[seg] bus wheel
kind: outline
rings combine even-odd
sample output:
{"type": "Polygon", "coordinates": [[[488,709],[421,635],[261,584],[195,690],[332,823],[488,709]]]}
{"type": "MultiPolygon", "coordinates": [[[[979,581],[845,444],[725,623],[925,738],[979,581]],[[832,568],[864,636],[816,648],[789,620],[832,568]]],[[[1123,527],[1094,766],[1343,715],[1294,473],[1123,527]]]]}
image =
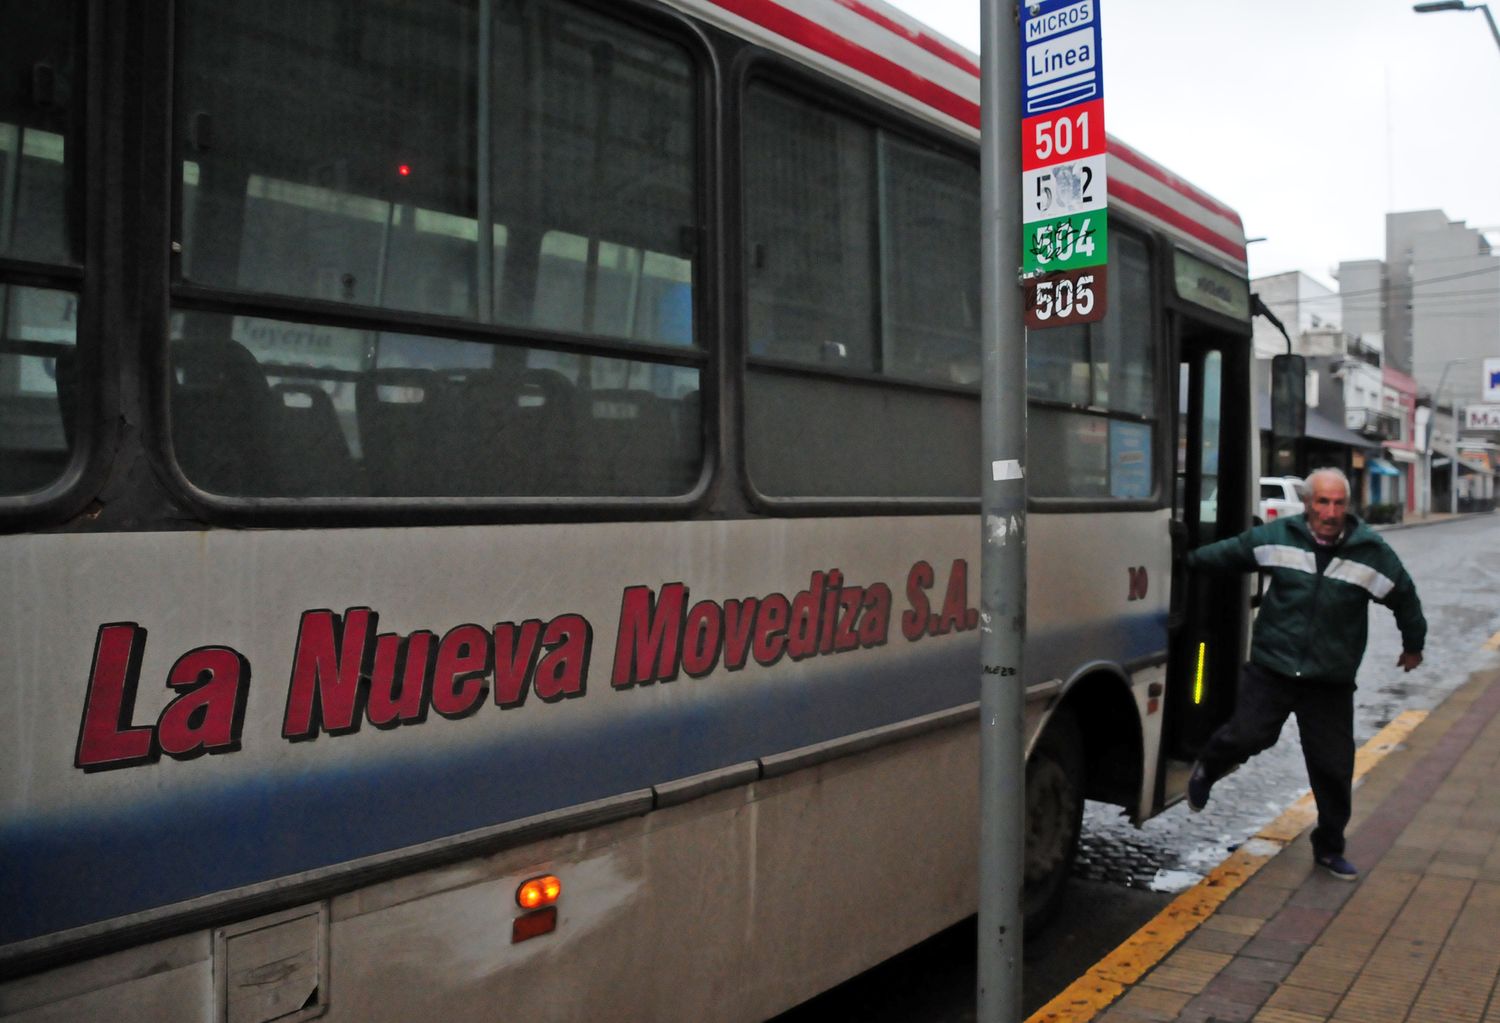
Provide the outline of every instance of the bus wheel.
{"type": "Polygon", "coordinates": [[[1076,855],[1082,825],[1084,762],[1080,732],[1071,710],[1059,708],[1038,741],[1026,765],[1026,825],[1022,906],[1026,932],[1034,934],[1056,914],[1076,855]]]}

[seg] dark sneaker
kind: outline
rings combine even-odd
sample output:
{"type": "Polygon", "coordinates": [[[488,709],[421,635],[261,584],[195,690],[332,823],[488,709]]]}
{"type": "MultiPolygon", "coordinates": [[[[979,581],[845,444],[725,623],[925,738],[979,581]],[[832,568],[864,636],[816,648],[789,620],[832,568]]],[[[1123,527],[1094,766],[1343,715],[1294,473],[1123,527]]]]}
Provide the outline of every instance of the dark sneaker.
{"type": "Polygon", "coordinates": [[[1349,861],[1339,854],[1322,854],[1315,856],[1315,863],[1324,871],[1334,877],[1344,881],[1354,881],[1358,879],[1359,873],[1356,867],[1349,861]]]}
{"type": "Polygon", "coordinates": [[[1187,799],[1190,810],[1195,813],[1200,812],[1204,809],[1208,801],[1213,782],[1210,778],[1206,769],[1201,761],[1195,763],[1187,785],[1187,799]]]}

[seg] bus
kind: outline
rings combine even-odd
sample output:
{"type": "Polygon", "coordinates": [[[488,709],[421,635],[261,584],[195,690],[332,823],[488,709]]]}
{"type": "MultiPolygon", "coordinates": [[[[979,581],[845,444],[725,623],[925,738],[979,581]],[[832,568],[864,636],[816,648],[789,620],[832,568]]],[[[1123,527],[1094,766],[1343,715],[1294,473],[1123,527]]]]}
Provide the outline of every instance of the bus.
{"type": "MultiPolygon", "coordinates": [[[[772,1016],[975,912],[978,861],[979,206],[977,57],[876,0],[59,0],[0,6],[0,649],[0,1018],[182,1021],[547,1019],[754,1020],[772,1016]]],[[[1194,750],[1230,706],[1247,624],[1248,588],[1193,592],[1173,553],[1246,526],[1252,497],[1251,350],[1244,232],[1236,212],[1119,141],[1110,140],[1108,316],[1029,336],[1027,742],[1025,915],[1036,927],[1063,893],[1088,798],[1145,820],[1180,798],[1194,750]]]]}

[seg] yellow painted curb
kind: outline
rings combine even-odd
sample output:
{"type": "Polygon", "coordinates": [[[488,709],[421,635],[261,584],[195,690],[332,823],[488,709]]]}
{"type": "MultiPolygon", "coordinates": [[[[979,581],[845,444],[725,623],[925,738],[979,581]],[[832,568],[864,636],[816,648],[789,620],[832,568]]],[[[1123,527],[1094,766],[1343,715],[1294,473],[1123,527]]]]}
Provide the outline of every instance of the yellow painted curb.
{"type": "Polygon", "coordinates": [[[1500,632],[1496,632],[1483,646],[1483,649],[1493,651],[1500,650],[1500,632]]]}
{"type": "MultiPolygon", "coordinates": [[[[1154,918],[1062,992],[1029,1017],[1026,1023],[1086,1023],[1124,994],[1136,982],[1163,959],[1255,873],[1316,820],[1316,808],[1309,792],[1234,852],[1192,888],[1180,894],[1154,918]]],[[[1357,752],[1354,777],[1356,782],[1405,739],[1426,716],[1426,711],[1405,711],[1377,733],[1357,752]]]]}

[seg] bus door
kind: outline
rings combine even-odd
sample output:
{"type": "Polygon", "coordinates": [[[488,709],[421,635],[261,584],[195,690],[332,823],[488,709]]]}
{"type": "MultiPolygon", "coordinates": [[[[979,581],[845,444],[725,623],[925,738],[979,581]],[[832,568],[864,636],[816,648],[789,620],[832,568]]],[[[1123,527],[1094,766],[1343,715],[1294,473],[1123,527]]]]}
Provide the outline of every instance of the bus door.
{"type": "Polygon", "coordinates": [[[1244,350],[1249,340],[1222,332],[1188,326],[1181,331],[1177,386],[1176,470],[1171,528],[1174,549],[1164,750],[1158,796],[1166,803],[1182,794],[1192,762],[1210,734],[1231,713],[1249,615],[1249,577],[1188,573],[1181,561],[1188,550],[1247,528],[1248,489],[1254,452],[1248,361],[1244,350]]]}

